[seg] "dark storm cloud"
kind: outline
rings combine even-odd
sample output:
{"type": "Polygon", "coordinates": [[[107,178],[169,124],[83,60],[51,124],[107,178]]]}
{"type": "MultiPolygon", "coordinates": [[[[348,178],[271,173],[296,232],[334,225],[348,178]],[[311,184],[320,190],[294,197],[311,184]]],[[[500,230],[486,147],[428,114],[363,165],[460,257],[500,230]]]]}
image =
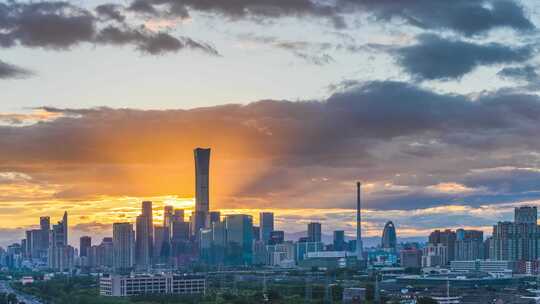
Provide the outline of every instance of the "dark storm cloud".
{"type": "Polygon", "coordinates": [[[503,69],[497,73],[500,77],[508,79],[525,81],[530,82],[534,82],[540,80],[540,76],[536,70],[536,68],[530,65],[518,67],[507,67],[503,69]]]}
{"type": "Polygon", "coordinates": [[[498,168],[475,171],[468,174],[464,180],[464,184],[471,187],[485,187],[491,191],[509,194],[515,194],[528,193],[536,195],[540,192],[540,171],[526,168],[506,168],[498,168]]]}
{"type": "Polygon", "coordinates": [[[458,78],[472,71],[477,67],[483,65],[491,65],[515,62],[523,62],[531,58],[535,52],[534,48],[530,46],[520,47],[511,47],[498,43],[478,44],[457,40],[445,39],[435,35],[423,35],[418,38],[418,42],[414,45],[401,48],[396,51],[398,58],[398,63],[404,68],[406,72],[417,78],[426,80],[441,79],[453,79],[458,78]]]}
{"type": "Polygon", "coordinates": [[[527,31],[536,28],[527,17],[523,7],[517,1],[507,0],[464,0],[444,1],[422,0],[403,1],[385,0],[342,0],[338,2],[345,8],[350,7],[359,7],[372,12],[381,20],[388,21],[394,18],[399,18],[414,26],[425,29],[440,30],[452,30],[468,36],[484,33],[494,28],[506,27],[521,31],[527,31]]]}
{"type": "Polygon", "coordinates": [[[210,146],[216,151],[215,178],[222,185],[234,182],[233,193],[217,192],[217,200],[244,207],[264,200],[276,207],[307,207],[320,208],[353,206],[354,198],[347,185],[360,178],[372,186],[366,195],[366,206],[378,209],[410,209],[448,204],[478,205],[487,202],[499,203],[540,197],[535,181],[536,175],[522,170],[531,166],[530,160],[522,155],[540,149],[534,135],[540,133],[540,99],[535,95],[494,92],[474,98],[455,94],[440,94],[401,82],[368,82],[350,86],[322,101],[289,102],[268,100],[242,105],[228,105],[188,110],[149,111],[105,108],[87,109],[43,109],[64,116],[55,120],[22,127],[0,127],[0,161],[3,165],[0,171],[18,172],[66,186],[64,193],[84,193],[98,195],[159,195],[175,193],[182,178],[189,180],[192,163],[191,148],[198,146],[210,146]],[[487,180],[480,172],[502,167],[516,168],[518,175],[498,174],[498,180],[487,180]],[[511,185],[510,179],[521,185],[511,185]],[[502,187],[506,180],[511,186],[502,187]]]}
{"type": "Polygon", "coordinates": [[[106,19],[107,20],[113,20],[121,23],[125,21],[126,17],[122,14],[123,7],[113,4],[102,4],[104,5],[97,6],[95,9],[98,15],[99,16],[106,19]]]}
{"type": "Polygon", "coordinates": [[[180,17],[184,18],[188,16],[191,10],[217,14],[235,20],[249,18],[260,19],[264,19],[286,17],[322,17],[330,20],[335,27],[342,28],[346,26],[343,18],[339,12],[339,8],[334,5],[326,4],[322,4],[316,1],[308,0],[290,0],[286,1],[276,0],[248,0],[230,1],[208,0],[134,0],[130,6],[131,10],[154,14],[164,6],[168,8],[164,10],[166,14],[175,14],[180,17]]]}
{"type": "Polygon", "coordinates": [[[146,0],[135,0],[129,5],[128,10],[131,11],[144,14],[153,15],[158,15],[158,12],[154,7],[150,1],[146,0]]]}
{"type": "Polygon", "coordinates": [[[199,42],[187,37],[174,37],[167,33],[150,33],[147,31],[127,28],[123,29],[112,26],[108,26],[100,31],[96,39],[97,42],[103,44],[119,45],[132,44],[136,45],[140,51],[154,55],[157,55],[169,52],[175,52],[187,48],[198,49],[213,55],[219,55],[216,49],[212,46],[203,42],[199,42]]]}
{"type": "Polygon", "coordinates": [[[55,49],[67,49],[82,42],[91,41],[95,30],[95,20],[93,15],[86,10],[72,5],[67,2],[43,2],[27,3],[9,2],[6,4],[0,4],[0,29],[2,33],[2,45],[5,47],[13,46],[17,43],[24,46],[31,47],[41,47],[55,49]]]}
{"type": "Polygon", "coordinates": [[[26,78],[34,74],[30,71],[20,67],[4,62],[0,60],[0,79],[26,78]]]}
{"type": "Polygon", "coordinates": [[[149,54],[162,54],[168,52],[175,52],[186,48],[202,50],[213,55],[217,54],[214,48],[207,44],[185,37],[175,37],[168,33],[162,32],[155,33],[143,28],[135,28],[124,23],[125,19],[122,6],[110,4],[104,4],[95,8],[95,13],[67,2],[46,1],[38,2],[21,2],[11,1],[6,3],[0,3],[0,47],[9,48],[19,45],[26,47],[37,47],[56,50],[67,50],[82,43],[125,45],[133,45],[138,49],[149,54]],[[116,28],[107,23],[112,20],[121,23],[121,28],[116,28]]]}
{"type": "Polygon", "coordinates": [[[399,18],[414,26],[424,29],[437,30],[452,30],[468,36],[484,33],[494,28],[506,27],[521,31],[527,31],[535,28],[531,21],[527,18],[525,10],[517,1],[505,0],[466,0],[444,1],[420,0],[405,1],[383,0],[340,0],[323,2],[311,0],[242,0],[238,1],[200,0],[135,0],[131,6],[132,10],[155,14],[163,6],[168,6],[167,12],[177,11],[181,17],[186,17],[191,10],[217,14],[234,19],[253,17],[258,18],[275,18],[287,16],[293,16],[302,17],[306,16],[327,18],[333,22],[335,27],[341,28],[346,26],[344,16],[361,12],[375,15],[379,20],[387,21],[393,18],[399,18]]]}

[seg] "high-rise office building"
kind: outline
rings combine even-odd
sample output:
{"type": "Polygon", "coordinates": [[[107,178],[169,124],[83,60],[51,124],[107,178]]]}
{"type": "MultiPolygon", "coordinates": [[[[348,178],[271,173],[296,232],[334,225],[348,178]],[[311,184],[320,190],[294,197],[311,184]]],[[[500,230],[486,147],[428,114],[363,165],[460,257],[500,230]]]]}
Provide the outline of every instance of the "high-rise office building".
{"type": "Polygon", "coordinates": [[[184,222],[185,213],[184,209],[175,209],[174,211],[173,222],[184,222]]]}
{"type": "Polygon", "coordinates": [[[50,217],[40,217],[40,228],[26,231],[26,237],[24,246],[22,246],[26,258],[36,261],[47,262],[48,250],[49,250],[50,226],[50,217]]]}
{"type": "Polygon", "coordinates": [[[514,222],[517,224],[537,224],[537,207],[525,206],[521,207],[519,207],[515,208],[514,213],[514,222]]]}
{"type": "Polygon", "coordinates": [[[42,216],[44,217],[40,217],[40,222],[41,236],[39,248],[40,254],[40,259],[45,260],[46,262],[48,252],[51,227],[50,226],[50,217],[46,216],[42,216]]]}
{"type": "Polygon", "coordinates": [[[193,218],[193,233],[197,234],[200,228],[204,228],[207,213],[209,212],[209,179],[210,157],[211,149],[196,148],[194,151],[195,167],[195,201],[196,199],[195,208],[195,215],[193,218]]]}
{"type": "Polygon", "coordinates": [[[333,232],[333,250],[336,251],[345,251],[345,234],[343,230],[338,230],[333,232]]]}
{"type": "Polygon", "coordinates": [[[270,233],[270,239],[268,243],[270,245],[274,245],[283,243],[285,239],[285,235],[284,231],[276,230],[275,230],[270,233]]]}
{"type": "Polygon", "coordinates": [[[81,236],[80,239],[79,256],[82,257],[88,257],[89,251],[92,245],[92,240],[90,236],[81,236]]]}
{"type": "Polygon", "coordinates": [[[236,215],[230,215],[226,217],[225,222],[226,223],[228,250],[229,255],[227,259],[229,263],[236,265],[252,264],[253,258],[253,237],[252,228],[253,226],[252,217],[248,215],[238,214],[236,215]]]}
{"type": "Polygon", "coordinates": [[[194,211],[191,216],[191,232],[194,237],[198,238],[199,231],[205,227],[207,219],[208,213],[203,211],[194,211]]]}
{"type": "Polygon", "coordinates": [[[94,268],[105,269],[109,270],[113,267],[114,263],[114,252],[113,241],[111,237],[106,237],[102,240],[101,244],[92,246],[89,251],[89,266],[94,268]]]}
{"type": "Polygon", "coordinates": [[[169,227],[173,224],[172,223],[174,216],[174,207],[169,205],[165,206],[164,207],[164,215],[163,219],[164,227],[169,227]]]}
{"type": "Polygon", "coordinates": [[[63,216],[62,220],[60,221],[55,225],[53,225],[51,236],[52,236],[52,243],[54,243],[50,245],[62,246],[66,246],[68,243],[68,216],[67,211],[66,211],[63,216]]]}
{"type": "Polygon", "coordinates": [[[189,223],[181,221],[177,221],[173,222],[173,227],[172,240],[175,241],[189,241],[190,235],[190,230],[189,223]]]}
{"type": "Polygon", "coordinates": [[[218,211],[212,211],[207,214],[206,224],[205,226],[209,228],[211,228],[213,223],[222,221],[221,220],[221,213],[218,211]]]}
{"type": "Polygon", "coordinates": [[[153,205],[152,201],[143,201],[141,205],[141,213],[143,216],[152,217],[153,213],[153,205]]]}
{"type": "Polygon", "coordinates": [[[31,259],[39,259],[40,257],[40,247],[42,239],[42,230],[40,229],[32,229],[34,230],[30,230],[26,231],[26,237],[24,246],[22,246],[23,251],[24,250],[26,258],[31,259]]]}
{"type": "Polygon", "coordinates": [[[225,222],[215,222],[217,223],[213,223],[212,232],[212,238],[215,245],[220,247],[224,249],[227,243],[227,231],[225,222]]]}
{"type": "Polygon", "coordinates": [[[74,256],[73,258],[74,251],[72,247],[68,245],[68,216],[67,212],[65,212],[61,221],[54,225],[50,233],[49,243],[48,258],[48,264],[49,268],[61,271],[72,268],[73,264],[74,256]]]}
{"type": "Polygon", "coordinates": [[[390,221],[386,223],[384,228],[382,237],[381,246],[384,250],[388,250],[394,252],[396,251],[397,243],[397,239],[395,227],[392,221],[390,221]]]}
{"type": "Polygon", "coordinates": [[[274,231],[274,213],[270,212],[260,212],[259,216],[260,238],[265,244],[268,244],[270,240],[270,236],[272,231],[274,231]]]}
{"type": "Polygon", "coordinates": [[[166,234],[165,241],[170,242],[170,241],[172,234],[172,225],[174,218],[174,210],[173,206],[164,206],[163,226],[167,229],[166,234]]]}
{"type": "Polygon", "coordinates": [[[439,230],[436,230],[431,233],[429,237],[429,243],[433,245],[442,244],[447,248],[446,250],[445,257],[444,261],[448,263],[455,260],[455,249],[456,235],[455,231],[449,230],[451,229],[447,229],[443,231],[439,230]]]}
{"type": "Polygon", "coordinates": [[[515,214],[514,222],[499,222],[493,228],[493,232],[492,237],[489,242],[490,249],[489,254],[490,259],[498,260],[515,261],[519,260],[524,261],[533,261],[540,258],[540,226],[537,225],[537,207],[520,207],[515,209],[514,216],[515,214]]]}
{"type": "Polygon", "coordinates": [[[143,201],[141,207],[141,215],[145,217],[147,221],[147,226],[149,241],[148,240],[150,254],[150,258],[152,258],[153,254],[154,246],[154,233],[153,228],[154,230],[153,217],[153,209],[152,205],[153,205],[151,201],[143,201]]]}
{"type": "Polygon", "coordinates": [[[40,229],[45,231],[49,231],[50,229],[50,217],[48,216],[44,216],[40,217],[40,229]]]}
{"type": "Polygon", "coordinates": [[[468,261],[480,259],[484,259],[484,248],[483,231],[475,230],[471,230],[458,229],[456,232],[455,255],[455,261],[468,261]]]}
{"type": "Polygon", "coordinates": [[[141,215],[136,218],[136,238],[135,259],[137,268],[142,269],[148,269],[151,264],[151,258],[152,256],[150,243],[149,243],[151,239],[149,233],[148,224],[148,220],[146,216],[141,215]]]}
{"type": "Polygon", "coordinates": [[[309,242],[321,242],[322,238],[322,232],[321,223],[316,222],[312,222],[308,224],[308,228],[307,237],[309,242]]]}
{"type": "Polygon", "coordinates": [[[259,241],[260,239],[260,227],[258,226],[253,226],[253,237],[254,241],[259,241]]]}
{"type": "Polygon", "coordinates": [[[154,251],[154,258],[156,263],[162,263],[163,261],[163,257],[166,253],[166,248],[168,245],[168,243],[166,239],[168,235],[168,228],[163,226],[155,226],[154,229],[154,238],[155,242],[154,251]]]}
{"type": "Polygon", "coordinates": [[[113,262],[115,271],[120,272],[128,272],[133,269],[135,257],[135,237],[133,229],[133,225],[130,223],[113,223],[113,262]]]}

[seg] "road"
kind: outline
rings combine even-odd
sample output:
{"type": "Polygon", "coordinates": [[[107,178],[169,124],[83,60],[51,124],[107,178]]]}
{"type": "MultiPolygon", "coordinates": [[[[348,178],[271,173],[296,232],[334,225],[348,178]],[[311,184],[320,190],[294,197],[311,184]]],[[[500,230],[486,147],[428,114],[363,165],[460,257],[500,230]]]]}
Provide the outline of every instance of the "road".
{"type": "Polygon", "coordinates": [[[27,304],[43,304],[40,300],[30,295],[25,294],[17,291],[12,288],[9,285],[8,281],[0,281],[0,293],[15,293],[19,301],[23,301],[27,304]]]}

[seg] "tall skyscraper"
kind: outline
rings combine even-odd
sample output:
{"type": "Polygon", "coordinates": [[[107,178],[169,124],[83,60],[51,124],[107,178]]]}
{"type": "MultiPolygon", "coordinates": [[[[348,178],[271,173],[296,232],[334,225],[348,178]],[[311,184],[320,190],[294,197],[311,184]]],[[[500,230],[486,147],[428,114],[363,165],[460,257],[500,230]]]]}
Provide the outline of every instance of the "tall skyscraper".
{"type": "Polygon", "coordinates": [[[255,242],[258,241],[260,241],[260,227],[258,226],[253,226],[253,238],[255,242]]]}
{"type": "Polygon", "coordinates": [[[133,225],[130,223],[114,223],[113,226],[113,262],[115,271],[120,272],[128,272],[132,269],[134,265],[135,255],[135,238],[133,229],[133,225]]]}
{"type": "Polygon", "coordinates": [[[50,217],[46,216],[42,216],[44,217],[40,217],[41,238],[39,248],[40,246],[40,257],[41,259],[46,261],[48,252],[49,245],[50,231],[50,217]]]}
{"type": "Polygon", "coordinates": [[[392,221],[390,221],[385,224],[383,231],[382,237],[381,246],[383,249],[388,250],[394,252],[396,251],[397,243],[397,239],[395,227],[392,221]]]}
{"type": "Polygon", "coordinates": [[[525,206],[521,207],[519,207],[515,208],[514,217],[514,222],[517,224],[537,224],[537,207],[525,206]]]}
{"type": "Polygon", "coordinates": [[[285,239],[285,235],[284,231],[275,230],[273,231],[272,231],[270,235],[270,239],[268,243],[270,245],[282,244],[283,243],[285,239]]]}
{"type": "Polygon", "coordinates": [[[165,239],[168,243],[170,241],[172,233],[172,226],[174,215],[174,210],[173,206],[167,205],[168,206],[164,206],[164,210],[163,225],[166,229],[166,235],[165,239]]]}
{"type": "Polygon", "coordinates": [[[82,236],[80,239],[79,256],[82,257],[88,257],[89,251],[92,245],[91,237],[89,236],[82,236]]]}
{"type": "Polygon", "coordinates": [[[436,230],[431,233],[429,237],[429,243],[435,245],[442,244],[447,248],[445,261],[448,263],[455,260],[455,253],[456,233],[451,230],[447,229],[443,231],[436,230]]]}
{"type": "Polygon", "coordinates": [[[499,222],[493,228],[492,238],[489,242],[490,249],[489,254],[489,259],[513,261],[519,260],[524,261],[534,261],[540,258],[540,226],[537,225],[537,207],[520,207],[515,209],[514,216],[515,214],[514,222],[499,222]]]}
{"type": "Polygon", "coordinates": [[[153,219],[153,211],[152,202],[150,201],[143,201],[142,204],[142,210],[141,215],[145,217],[147,221],[147,226],[149,241],[148,240],[149,247],[150,257],[151,259],[153,254],[154,240],[154,233],[153,228],[154,230],[153,219]]]}
{"type": "Polygon", "coordinates": [[[50,217],[40,217],[40,229],[33,229],[26,232],[25,246],[21,249],[23,249],[28,259],[36,260],[40,260],[46,263],[47,255],[48,257],[50,230],[50,217]]]}
{"type": "Polygon", "coordinates": [[[357,181],[357,204],[356,208],[357,212],[357,224],[356,243],[356,247],[357,259],[359,260],[363,260],[363,246],[361,228],[361,183],[357,181]]]}
{"type": "Polygon", "coordinates": [[[67,212],[65,212],[61,221],[54,225],[50,233],[49,243],[48,258],[48,262],[49,268],[62,271],[68,269],[70,269],[73,265],[73,255],[74,251],[72,247],[68,245],[68,217],[67,212]]]}
{"type": "Polygon", "coordinates": [[[26,252],[26,257],[30,259],[36,259],[40,258],[40,249],[42,238],[42,230],[40,229],[34,229],[32,230],[26,231],[26,242],[25,247],[24,245],[22,249],[26,252]]]}
{"type": "Polygon", "coordinates": [[[456,232],[455,255],[455,260],[460,261],[467,261],[479,259],[484,259],[484,248],[483,231],[477,230],[470,230],[458,229],[456,232]]]}
{"type": "Polygon", "coordinates": [[[271,232],[274,231],[274,214],[271,212],[262,212],[259,214],[260,228],[260,234],[261,232],[260,239],[266,244],[268,244],[270,240],[271,232]]]}
{"type": "Polygon", "coordinates": [[[321,242],[322,238],[322,230],[321,223],[315,222],[310,222],[312,223],[308,223],[308,228],[307,237],[309,242],[321,242]]]}
{"type": "Polygon", "coordinates": [[[162,263],[162,257],[164,254],[164,249],[167,245],[166,239],[168,230],[168,228],[163,226],[155,226],[154,229],[154,237],[155,241],[154,252],[154,259],[156,263],[162,263]]]}
{"type": "Polygon", "coordinates": [[[218,211],[212,211],[207,214],[206,224],[205,226],[211,228],[213,223],[222,221],[221,220],[221,213],[218,211]]]}
{"type": "Polygon", "coordinates": [[[343,230],[338,230],[333,232],[333,249],[336,251],[345,251],[345,234],[343,230]]]}
{"type": "Polygon", "coordinates": [[[42,230],[49,231],[50,229],[50,217],[48,216],[44,216],[40,217],[40,229],[42,230]]]}
{"type": "Polygon", "coordinates": [[[174,212],[173,221],[178,222],[184,222],[185,220],[184,221],[185,214],[184,209],[175,209],[174,212]]]}
{"type": "Polygon", "coordinates": [[[151,239],[149,233],[148,220],[146,216],[141,215],[136,218],[136,238],[135,259],[137,268],[142,269],[148,269],[151,264],[151,256],[152,256],[150,243],[149,243],[151,239]]]}
{"type": "Polygon", "coordinates": [[[165,228],[166,227],[170,227],[172,223],[174,215],[174,210],[173,206],[167,205],[168,206],[164,206],[164,216],[163,220],[165,228]]]}
{"type": "Polygon", "coordinates": [[[187,222],[180,221],[176,221],[174,222],[173,223],[173,227],[172,240],[175,241],[185,241],[183,242],[189,241],[190,235],[190,230],[189,223],[187,222]]]}
{"type": "Polygon", "coordinates": [[[252,264],[253,260],[253,226],[252,217],[248,215],[238,214],[236,215],[230,215],[226,217],[225,222],[226,224],[228,253],[229,253],[228,259],[229,263],[236,265],[252,264]]]}
{"type": "Polygon", "coordinates": [[[196,148],[194,151],[195,165],[195,201],[196,199],[195,210],[193,218],[193,233],[196,235],[200,229],[205,227],[206,216],[209,211],[209,177],[210,157],[211,149],[196,148]]]}

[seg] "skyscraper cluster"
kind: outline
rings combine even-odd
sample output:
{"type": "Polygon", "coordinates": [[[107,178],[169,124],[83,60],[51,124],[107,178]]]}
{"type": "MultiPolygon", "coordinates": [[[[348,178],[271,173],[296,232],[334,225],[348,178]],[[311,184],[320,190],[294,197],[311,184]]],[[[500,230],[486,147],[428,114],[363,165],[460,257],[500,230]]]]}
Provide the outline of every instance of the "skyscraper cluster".
{"type": "Polygon", "coordinates": [[[537,260],[540,256],[540,228],[537,223],[537,207],[525,207],[515,208],[514,217],[514,222],[499,222],[493,226],[493,232],[492,237],[487,240],[489,251],[489,257],[494,260],[498,260],[517,261],[515,260],[530,261],[537,260]]]}
{"type": "MultiPolygon", "coordinates": [[[[195,174],[195,207],[186,221],[186,211],[166,205],[163,209],[163,219],[156,218],[153,202],[144,200],[134,222],[120,222],[112,224],[112,237],[104,237],[100,243],[93,244],[90,236],[81,236],[78,257],[77,250],[68,245],[68,217],[66,212],[61,221],[51,227],[49,217],[40,218],[40,228],[28,231],[22,243],[8,247],[13,256],[20,260],[42,261],[42,266],[57,271],[73,270],[74,265],[88,271],[93,270],[118,273],[147,272],[157,269],[167,269],[192,265],[197,262],[213,265],[223,265],[236,266],[252,265],[293,266],[305,263],[309,268],[312,261],[320,259],[352,258],[360,260],[364,259],[361,235],[361,214],[360,183],[357,184],[357,231],[356,240],[347,241],[343,230],[334,231],[332,244],[327,245],[323,244],[323,231],[321,222],[310,222],[306,224],[306,235],[294,242],[285,240],[285,231],[275,230],[274,212],[260,212],[258,220],[259,226],[254,225],[254,217],[244,214],[235,214],[222,216],[220,212],[210,210],[210,149],[196,148],[194,152],[195,174]],[[154,222],[162,222],[158,226],[154,222]]],[[[384,244],[395,247],[395,231],[385,230],[384,244]]]]}
{"type": "Polygon", "coordinates": [[[50,217],[44,216],[40,218],[40,224],[39,228],[26,231],[26,237],[21,243],[21,259],[31,261],[35,264],[45,266],[51,269],[61,271],[68,270],[74,267],[74,262],[76,250],[68,244],[68,215],[66,211],[61,220],[56,224],[50,226],[50,217]]]}

